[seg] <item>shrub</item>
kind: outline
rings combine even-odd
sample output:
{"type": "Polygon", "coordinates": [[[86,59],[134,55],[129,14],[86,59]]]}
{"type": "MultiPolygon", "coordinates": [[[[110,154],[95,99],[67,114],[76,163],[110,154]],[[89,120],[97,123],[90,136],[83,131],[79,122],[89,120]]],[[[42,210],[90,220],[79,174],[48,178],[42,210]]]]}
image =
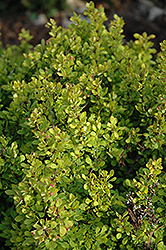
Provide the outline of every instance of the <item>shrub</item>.
{"type": "Polygon", "coordinates": [[[166,234],[165,199],[166,194],[165,153],[165,111],[166,105],[165,78],[166,68],[165,61],[166,41],[161,44],[161,51],[156,61],[152,60],[154,52],[152,40],[153,36],[135,34],[136,42],[131,42],[127,45],[123,45],[123,19],[115,15],[108,32],[103,24],[106,19],[103,8],[95,9],[93,3],[87,3],[87,9],[84,13],[90,21],[83,20],[75,14],[71,19],[72,23],[67,30],[57,26],[52,18],[48,24],[52,29],[50,33],[51,37],[47,42],[43,41],[32,50],[24,53],[24,60],[17,66],[10,79],[5,73],[1,73],[6,80],[1,83],[2,93],[6,94],[7,102],[2,101],[0,116],[2,120],[1,125],[1,195],[8,194],[10,201],[14,199],[14,206],[3,213],[4,217],[0,225],[2,232],[0,236],[6,239],[6,245],[12,249],[139,249],[166,249],[165,238],[166,234]],[[4,171],[10,171],[11,175],[6,175],[4,171]]]}

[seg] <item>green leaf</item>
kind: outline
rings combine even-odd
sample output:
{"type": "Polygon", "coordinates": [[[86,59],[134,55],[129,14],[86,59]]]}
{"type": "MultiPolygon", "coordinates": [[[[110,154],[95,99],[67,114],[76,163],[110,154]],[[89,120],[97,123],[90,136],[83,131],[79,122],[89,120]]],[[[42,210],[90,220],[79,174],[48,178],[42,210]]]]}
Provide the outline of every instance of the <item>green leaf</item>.
{"type": "Polygon", "coordinates": [[[114,134],[115,138],[117,138],[118,140],[119,136],[119,135],[115,130],[114,134]]]}
{"type": "Polygon", "coordinates": [[[111,179],[109,180],[112,182],[113,182],[118,178],[114,177],[111,179]]]}
{"type": "Polygon", "coordinates": [[[53,221],[49,224],[51,224],[51,229],[52,229],[56,228],[57,224],[55,221],[53,221]]]}
{"type": "Polygon", "coordinates": [[[33,223],[33,220],[29,219],[27,219],[23,222],[27,225],[31,225],[29,224],[33,223]]]}
{"type": "Polygon", "coordinates": [[[121,232],[120,234],[119,232],[116,236],[117,239],[120,239],[122,236],[121,232]]]}
{"type": "Polygon", "coordinates": [[[2,224],[0,224],[0,230],[2,231],[6,229],[6,226],[2,224]]]}
{"type": "Polygon", "coordinates": [[[61,225],[60,226],[60,236],[64,236],[65,235],[67,231],[65,227],[61,225]]]}
{"type": "Polygon", "coordinates": [[[165,190],[161,189],[162,190],[159,190],[158,194],[162,196],[166,196],[166,194],[165,190]]]}
{"type": "Polygon", "coordinates": [[[78,245],[75,243],[74,242],[70,237],[69,243],[72,247],[76,247],[78,245]]]}
{"type": "Polygon", "coordinates": [[[18,237],[20,236],[16,237],[16,242],[21,242],[23,239],[23,237],[18,237]]]}
{"type": "Polygon", "coordinates": [[[158,202],[156,201],[160,200],[160,197],[158,196],[153,196],[152,199],[153,203],[158,202]]]}
{"type": "Polygon", "coordinates": [[[86,198],[85,203],[88,204],[91,202],[93,201],[88,198],[86,198]]]}
{"type": "Polygon", "coordinates": [[[157,245],[157,249],[160,250],[165,250],[166,249],[165,245],[163,241],[160,241],[157,245]]]}
{"type": "Polygon", "coordinates": [[[148,187],[145,187],[143,190],[145,194],[148,194],[148,187]]]}
{"type": "Polygon", "coordinates": [[[130,143],[131,141],[130,137],[126,139],[126,143],[130,143]]]}
{"type": "Polygon", "coordinates": [[[25,134],[25,130],[23,129],[21,129],[16,132],[21,135],[25,134]]]}
{"type": "Polygon", "coordinates": [[[82,174],[82,177],[85,181],[86,179],[86,178],[85,174],[82,174]]]}
{"type": "MultiPolygon", "coordinates": [[[[29,246],[34,244],[34,239],[32,238],[30,238],[31,233],[29,231],[30,234],[26,236],[30,236],[28,238],[27,237],[25,241],[24,239],[24,243],[23,241],[22,246],[29,246]]],[[[26,230],[26,232],[27,232],[27,231],[26,230]]]]}
{"type": "Polygon", "coordinates": [[[96,142],[95,138],[92,137],[88,139],[87,147],[88,146],[89,147],[93,147],[96,143],[96,142]]]}
{"type": "Polygon", "coordinates": [[[56,207],[60,207],[62,204],[62,199],[58,198],[60,199],[57,199],[56,203],[56,207]]]}
{"type": "Polygon", "coordinates": [[[56,169],[57,167],[57,165],[53,163],[49,164],[46,166],[49,168],[56,169]]]}
{"type": "Polygon", "coordinates": [[[11,149],[15,150],[16,149],[18,148],[17,142],[13,142],[11,145],[11,149]]]}
{"type": "Polygon", "coordinates": [[[164,208],[159,207],[156,209],[156,213],[160,213],[164,210],[166,209],[164,208]]]}
{"type": "Polygon", "coordinates": [[[83,189],[88,190],[88,188],[89,188],[87,184],[85,182],[84,187],[85,188],[83,189]]]}
{"type": "Polygon", "coordinates": [[[19,215],[15,217],[15,221],[18,222],[22,221],[26,218],[22,215],[19,215]]]}
{"type": "Polygon", "coordinates": [[[112,169],[109,174],[109,178],[113,176],[114,174],[114,170],[112,169]]]}
{"type": "Polygon", "coordinates": [[[90,157],[88,156],[87,156],[85,161],[86,161],[87,164],[92,165],[92,161],[90,157]]]}
{"type": "Polygon", "coordinates": [[[122,243],[124,245],[126,245],[128,241],[128,237],[124,237],[126,238],[123,238],[122,243]]]}
{"type": "Polygon", "coordinates": [[[97,125],[98,130],[100,131],[101,127],[101,123],[100,121],[97,125]]]}
{"type": "Polygon", "coordinates": [[[32,235],[30,231],[26,231],[25,230],[24,235],[29,237],[30,236],[31,238],[31,234],[32,235]]]}
{"type": "Polygon", "coordinates": [[[101,230],[100,234],[103,235],[107,229],[107,226],[104,225],[101,230]]]}
{"type": "Polygon", "coordinates": [[[94,201],[94,206],[97,206],[98,204],[98,202],[96,201],[94,201]]]}
{"type": "Polygon", "coordinates": [[[85,245],[87,249],[91,249],[91,244],[89,240],[87,240],[86,242],[85,240],[85,245]]]}
{"type": "Polygon", "coordinates": [[[96,235],[98,235],[100,230],[100,227],[97,227],[95,231],[96,231],[96,235]]]}
{"type": "Polygon", "coordinates": [[[12,190],[6,190],[5,193],[10,196],[14,196],[15,194],[16,193],[12,190]]]}
{"type": "Polygon", "coordinates": [[[73,222],[67,219],[64,221],[66,227],[69,228],[73,226],[73,222]]]}
{"type": "Polygon", "coordinates": [[[25,195],[24,198],[25,203],[26,203],[32,198],[31,195],[25,195]]]}
{"type": "Polygon", "coordinates": [[[69,249],[69,246],[67,242],[62,242],[60,243],[63,248],[65,249],[69,249]]]}
{"type": "Polygon", "coordinates": [[[21,162],[25,160],[25,156],[24,155],[20,155],[20,162],[21,162]]]}
{"type": "Polygon", "coordinates": [[[110,120],[111,124],[114,126],[115,126],[118,120],[116,119],[118,118],[116,118],[112,116],[111,115],[110,120]]]}
{"type": "Polygon", "coordinates": [[[125,183],[127,186],[131,186],[131,182],[128,178],[127,180],[126,178],[125,183]]]}

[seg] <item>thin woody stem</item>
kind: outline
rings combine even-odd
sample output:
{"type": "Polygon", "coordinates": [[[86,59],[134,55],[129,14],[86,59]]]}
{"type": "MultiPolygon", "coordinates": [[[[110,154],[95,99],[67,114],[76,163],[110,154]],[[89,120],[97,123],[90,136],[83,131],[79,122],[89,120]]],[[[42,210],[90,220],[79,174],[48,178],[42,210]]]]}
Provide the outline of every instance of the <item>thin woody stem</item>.
{"type": "Polygon", "coordinates": [[[147,247],[150,247],[151,242],[151,238],[154,232],[166,225],[166,223],[157,228],[153,231],[151,232],[148,240],[147,247]]]}
{"type": "Polygon", "coordinates": [[[49,107],[52,120],[53,125],[53,129],[55,127],[54,122],[52,111],[51,106],[49,101],[49,107]]]}

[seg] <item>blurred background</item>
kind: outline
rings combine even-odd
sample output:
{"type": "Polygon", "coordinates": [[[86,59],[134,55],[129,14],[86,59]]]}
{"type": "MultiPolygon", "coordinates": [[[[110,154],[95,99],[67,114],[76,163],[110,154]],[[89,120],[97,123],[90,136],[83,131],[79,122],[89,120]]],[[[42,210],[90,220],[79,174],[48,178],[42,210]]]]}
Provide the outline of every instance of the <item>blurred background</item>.
{"type": "MultiPolygon", "coordinates": [[[[34,38],[31,42],[34,46],[39,43],[43,37],[45,40],[49,38],[49,30],[45,26],[50,17],[55,19],[58,25],[65,27],[68,27],[73,11],[81,15],[82,19],[84,19],[83,13],[85,9],[85,0],[4,0],[6,1],[0,0],[0,27],[1,36],[0,38],[5,48],[9,44],[19,44],[18,35],[22,28],[29,29],[34,38]]],[[[158,52],[160,49],[159,43],[166,39],[166,0],[97,0],[94,1],[97,9],[101,3],[105,9],[108,20],[105,24],[107,28],[115,13],[123,17],[125,22],[124,33],[126,41],[133,39],[133,33],[142,33],[145,31],[149,34],[155,34],[156,38],[153,40],[155,49],[156,48],[158,52]]]]}

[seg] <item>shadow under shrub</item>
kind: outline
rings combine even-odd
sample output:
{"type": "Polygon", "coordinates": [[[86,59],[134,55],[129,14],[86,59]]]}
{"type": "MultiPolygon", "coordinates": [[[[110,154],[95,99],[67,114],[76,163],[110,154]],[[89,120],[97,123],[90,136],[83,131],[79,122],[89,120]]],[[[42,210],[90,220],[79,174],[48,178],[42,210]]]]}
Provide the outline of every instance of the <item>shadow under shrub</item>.
{"type": "MultiPolygon", "coordinates": [[[[166,182],[165,165],[165,110],[166,106],[165,79],[166,67],[164,62],[165,58],[166,42],[161,43],[161,51],[156,61],[152,61],[152,54],[156,52],[152,47],[151,36],[135,34],[136,42],[131,42],[127,45],[123,45],[123,19],[115,15],[108,32],[103,24],[106,19],[103,8],[95,9],[93,3],[88,4],[85,13],[89,21],[82,21],[76,14],[71,18],[72,22],[68,29],[57,27],[53,19],[48,24],[52,29],[50,33],[51,37],[48,41],[43,41],[33,49],[25,52],[23,61],[17,65],[11,79],[7,78],[1,85],[2,91],[8,91],[12,97],[8,103],[2,102],[0,116],[2,120],[1,125],[1,190],[14,200],[14,208],[4,213],[0,227],[2,231],[1,236],[6,239],[6,245],[13,249],[145,249],[166,249],[164,239],[166,235],[165,226],[166,222],[165,211],[166,182]],[[3,172],[5,168],[13,172],[11,178],[3,172]],[[6,160],[10,157],[11,161],[6,160]]],[[[6,74],[2,72],[4,79],[6,74]]]]}

